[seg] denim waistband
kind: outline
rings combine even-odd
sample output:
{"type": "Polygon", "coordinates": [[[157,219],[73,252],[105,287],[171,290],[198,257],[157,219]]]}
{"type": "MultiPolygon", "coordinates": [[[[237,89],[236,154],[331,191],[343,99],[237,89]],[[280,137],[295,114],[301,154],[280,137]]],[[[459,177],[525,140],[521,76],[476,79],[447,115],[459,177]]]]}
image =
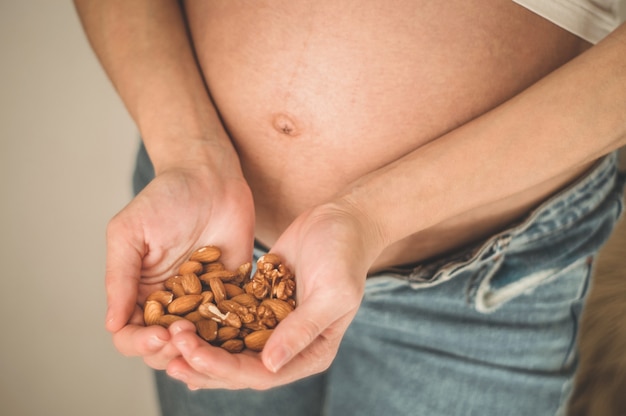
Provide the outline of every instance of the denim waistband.
{"type": "Polygon", "coordinates": [[[438,284],[453,277],[457,271],[473,263],[492,257],[506,249],[512,242],[516,245],[526,245],[584,221],[585,217],[596,210],[611,196],[621,199],[624,183],[624,175],[619,175],[617,168],[617,153],[613,152],[599,161],[586,174],[544,202],[523,219],[489,238],[452,253],[436,259],[412,265],[388,268],[376,274],[396,277],[427,286],[438,284]]]}

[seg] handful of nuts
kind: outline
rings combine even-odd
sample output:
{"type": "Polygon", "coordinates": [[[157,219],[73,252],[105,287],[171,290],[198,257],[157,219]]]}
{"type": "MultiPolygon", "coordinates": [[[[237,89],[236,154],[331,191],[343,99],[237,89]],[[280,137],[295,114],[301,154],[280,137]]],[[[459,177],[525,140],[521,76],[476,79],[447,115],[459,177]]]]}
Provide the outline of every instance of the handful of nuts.
{"type": "Polygon", "coordinates": [[[232,353],[237,353],[247,349],[254,351],[261,351],[273,330],[296,306],[295,297],[296,284],[294,276],[277,255],[270,253],[259,258],[254,276],[250,278],[252,267],[250,262],[244,263],[235,270],[227,270],[219,260],[221,256],[221,250],[215,246],[205,246],[195,251],[186,262],[180,266],[178,274],[167,279],[164,284],[166,290],[158,290],[148,296],[144,305],[144,320],[147,325],[159,325],[167,327],[176,320],[185,319],[195,324],[197,334],[212,345],[221,347],[232,353]]]}

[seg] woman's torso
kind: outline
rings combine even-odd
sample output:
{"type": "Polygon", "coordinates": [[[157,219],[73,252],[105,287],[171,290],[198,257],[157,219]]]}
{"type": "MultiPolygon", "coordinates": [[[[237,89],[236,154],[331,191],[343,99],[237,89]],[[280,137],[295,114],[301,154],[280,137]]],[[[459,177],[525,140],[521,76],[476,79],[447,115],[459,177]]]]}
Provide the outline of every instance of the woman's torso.
{"type": "MultiPolygon", "coordinates": [[[[326,200],[358,177],[377,169],[491,109],[582,52],[589,44],[508,0],[434,2],[423,0],[389,2],[379,1],[254,2],[234,1],[190,1],[185,4],[192,38],[212,98],[239,153],[244,172],[255,196],[258,239],[269,247],[299,213],[326,200]]],[[[374,266],[378,267],[417,261],[453,249],[501,228],[527,211],[530,207],[580,174],[581,170],[569,172],[543,186],[422,231],[388,248],[374,266]]]]}

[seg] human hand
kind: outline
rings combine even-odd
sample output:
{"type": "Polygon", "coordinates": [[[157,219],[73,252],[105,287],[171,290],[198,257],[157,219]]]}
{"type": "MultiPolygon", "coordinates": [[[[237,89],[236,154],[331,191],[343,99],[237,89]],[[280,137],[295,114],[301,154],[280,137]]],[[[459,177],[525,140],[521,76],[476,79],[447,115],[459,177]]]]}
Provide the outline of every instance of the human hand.
{"type": "Polygon", "coordinates": [[[161,287],[164,280],[175,274],[179,265],[198,247],[209,244],[219,245],[223,253],[222,259],[228,267],[235,267],[251,259],[254,228],[254,211],[251,193],[243,177],[237,176],[227,178],[219,177],[207,169],[195,168],[172,168],[161,173],[119,213],[110,222],[107,229],[106,291],[108,307],[105,327],[112,333],[115,346],[122,354],[130,356],[141,356],[148,365],[157,369],[163,369],[172,358],[181,354],[170,342],[170,334],[165,328],[158,326],[145,327],[141,307],[148,295],[161,287]]]}
{"type": "Polygon", "coordinates": [[[286,265],[296,274],[298,307],[277,326],[261,354],[246,352],[238,354],[232,354],[207,344],[194,334],[194,327],[186,321],[175,322],[170,328],[173,343],[183,356],[171,361],[167,368],[168,374],[186,383],[192,388],[242,388],[265,389],[284,384],[326,370],[336,355],[342,337],[357,311],[362,297],[367,271],[378,253],[378,238],[352,210],[329,205],[318,207],[303,214],[295,220],[279,239],[271,251],[284,258],[286,265]]]}

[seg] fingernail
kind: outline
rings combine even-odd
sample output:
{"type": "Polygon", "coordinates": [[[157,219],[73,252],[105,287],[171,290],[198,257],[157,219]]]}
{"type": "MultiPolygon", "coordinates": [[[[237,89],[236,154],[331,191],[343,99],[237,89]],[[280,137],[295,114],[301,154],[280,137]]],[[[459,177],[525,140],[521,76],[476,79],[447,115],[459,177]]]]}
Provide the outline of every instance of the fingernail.
{"type": "Polygon", "coordinates": [[[181,321],[174,322],[169,328],[170,334],[175,335],[184,331],[188,331],[190,332],[195,331],[195,327],[192,323],[188,321],[180,320],[181,321]]]}
{"type": "Polygon", "coordinates": [[[288,349],[283,346],[279,346],[271,351],[267,360],[267,366],[269,370],[275,373],[279,371],[291,358],[291,353],[288,349]]]}
{"type": "Polygon", "coordinates": [[[105,325],[109,325],[113,322],[114,318],[112,313],[110,309],[107,309],[105,317],[105,325]]]}
{"type": "Polygon", "coordinates": [[[157,336],[151,336],[149,340],[148,341],[149,346],[152,348],[156,349],[161,348],[165,345],[167,341],[163,340],[157,336]]]}
{"type": "Polygon", "coordinates": [[[170,332],[174,335],[175,335],[183,331],[183,329],[179,327],[181,326],[176,325],[172,325],[170,328],[170,332]]]}

